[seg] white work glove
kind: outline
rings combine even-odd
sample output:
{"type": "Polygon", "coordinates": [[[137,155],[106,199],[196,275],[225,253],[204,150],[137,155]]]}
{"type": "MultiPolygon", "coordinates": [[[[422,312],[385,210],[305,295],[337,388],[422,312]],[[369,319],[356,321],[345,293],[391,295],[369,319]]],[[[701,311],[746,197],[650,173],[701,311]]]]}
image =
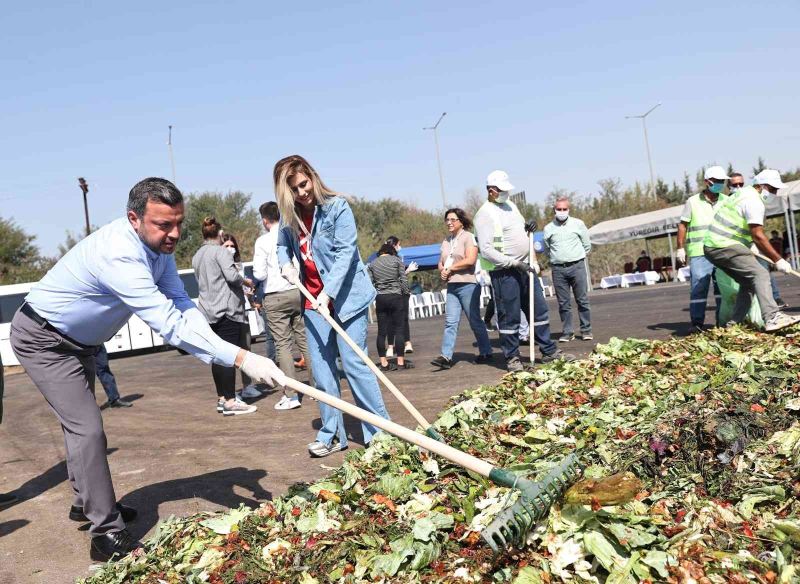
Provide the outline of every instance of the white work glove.
{"type": "Polygon", "coordinates": [[[776,270],[785,273],[792,273],[792,268],[789,262],[782,258],[774,264],[776,270]]]}
{"type": "MultiPolygon", "coordinates": [[[[512,260],[510,267],[514,268],[524,273],[535,272],[535,268],[529,265],[527,262],[518,260],[512,260]]],[[[537,266],[538,268],[538,263],[537,266]]]]}
{"type": "Polygon", "coordinates": [[[326,294],[324,290],[320,292],[315,301],[314,308],[316,310],[321,314],[326,316],[330,316],[330,311],[329,306],[331,298],[326,294]]]}
{"type": "Polygon", "coordinates": [[[418,266],[417,262],[413,261],[408,265],[408,266],[405,271],[406,274],[413,272],[418,270],[418,266]]]}
{"type": "Polygon", "coordinates": [[[533,261],[530,265],[536,275],[540,275],[541,269],[537,261],[533,261]]]}
{"type": "Polygon", "coordinates": [[[281,275],[290,283],[294,285],[298,285],[300,280],[299,272],[295,266],[291,263],[286,263],[281,269],[281,275]]]}
{"type": "Polygon", "coordinates": [[[686,252],[684,248],[678,248],[676,252],[676,258],[678,262],[685,264],[686,262],[686,252]]]}
{"type": "Polygon", "coordinates": [[[240,366],[240,370],[256,382],[263,382],[274,386],[276,383],[282,385],[286,384],[287,377],[273,361],[267,358],[248,351],[245,356],[240,366]]]}

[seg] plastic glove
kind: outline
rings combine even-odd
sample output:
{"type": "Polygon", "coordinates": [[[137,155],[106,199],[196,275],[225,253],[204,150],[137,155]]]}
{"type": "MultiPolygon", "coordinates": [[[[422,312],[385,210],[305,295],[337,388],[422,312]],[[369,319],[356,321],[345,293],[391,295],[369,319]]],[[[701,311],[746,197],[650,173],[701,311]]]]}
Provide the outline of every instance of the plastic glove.
{"type": "Polygon", "coordinates": [[[409,273],[412,272],[417,271],[419,266],[418,266],[417,262],[413,261],[412,260],[408,266],[405,271],[405,273],[409,273]]]}
{"type": "Polygon", "coordinates": [[[537,261],[533,261],[530,265],[536,275],[540,275],[541,269],[537,261]]]}
{"type": "Polygon", "coordinates": [[[781,272],[786,273],[792,273],[792,268],[789,262],[782,258],[775,262],[775,269],[781,272]]]}
{"type": "MultiPolygon", "coordinates": [[[[528,273],[536,270],[525,261],[513,260],[510,267],[514,268],[524,273],[528,273]]],[[[538,268],[538,263],[537,266],[538,268]]]]}
{"type": "Polygon", "coordinates": [[[299,285],[299,273],[296,267],[291,263],[286,263],[281,269],[281,275],[290,283],[294,285],[299,285]]]}
{"type": "Polygon", "coordinates": [[[245,356],[239,369],[256,382],[263,382],[273,386],[277,383],[285,386],[287,377],[273,361],[265,357],[248,351],[245,356]]]}
{"type": "Polygon", "coordinates": [[[324,290],[320,292],[315,301],[314,309],[325,316],[330,316],[330,311],[329,306],[330,302],[330,298],[324,290]]]}
{"type": "Polygon", "coordinates": [[[678,262],[685,264],[686,262],[686,252],[684,248],[678,248],[676,251],[676,258],[678,262]]]}

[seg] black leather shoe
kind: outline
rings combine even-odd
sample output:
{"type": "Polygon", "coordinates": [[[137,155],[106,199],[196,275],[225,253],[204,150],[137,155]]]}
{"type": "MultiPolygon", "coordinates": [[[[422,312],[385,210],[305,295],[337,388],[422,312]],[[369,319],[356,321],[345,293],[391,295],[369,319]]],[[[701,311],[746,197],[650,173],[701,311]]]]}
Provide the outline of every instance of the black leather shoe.
{"type": "Polygon", "coordinates": [[[119,560],[135,550],[142,547],[142,543],[133,538],[127,530],[123,530],[118,532],[114,532],[92,537],[90,549],[90,556],[92,560],[103,562],[114,559],[119,560]]]}
{"type": "MultiPolygon", "coordinates": [[[[125,506],[119,503],[116,503],[117,508],[120,512],[122,518],[125,523],[129,523],[135,520],[138,514],[136,510],[130,507],[125,506]]],[[[83,511],[82,507],[73,505],[70,509],[68,517],[71,520],[78,522],[87,522],[89,521],[83,511]]]]}

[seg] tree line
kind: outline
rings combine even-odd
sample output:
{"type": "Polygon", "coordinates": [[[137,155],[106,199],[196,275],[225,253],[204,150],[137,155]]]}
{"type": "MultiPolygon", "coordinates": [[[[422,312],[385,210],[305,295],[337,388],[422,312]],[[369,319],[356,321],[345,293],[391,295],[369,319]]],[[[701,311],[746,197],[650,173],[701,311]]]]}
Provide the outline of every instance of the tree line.
{"type": "MultiPolygon", "coordinates": [[[[546,194],[544,202],[523,204],[520,210],[528,219],[536,219],[540,229],[551,220],[553,202],[560,196],[569,196],[572,215],[581,219],[590,227],[598,222],[678,205],[702,188],[703,168],[692,176],[685,172],[680,184],[676,180],[670,184],[659,178],[656,183],[654,196],[647,186],[638,182],[626,187],[617,179],[599,180],[597,192],[585,195],[557,187],[546,194]]],[[[201,226],[205,216],[215,216],[226,232],[236,235],[244,262],[251,260],[255,241],[262,232],[260,218],[255,207],[264,201],[252,201],[252,195],[238,191],[223,192],[207,191],[187,194],[184,229],[175,253],[178,268],[191,267],[191,258],[202,243],[201,226]]],[[[404,247],[441,242],[446,233],[443,222],[443,212],[424,210],[395,199],[368,200],[357,197],[349,197],[358,228],[358,243],[362,256],[366,259],[391,235],[397,236],[404,247]]],[[[68,230],[56,256],[45,256],[35,242],[36,238],[10,218],[0,217],[0,285],[36,281],[64,254],[83,237],[82,232],[68,230]]],[[[590,269],[595,280],[605,275],[621,272],[625,262],[634,261],[644,244],[641,240],[595,247],[590,257],[590,269]]],[[[485,190],[469,188],[459,204],[473,216],[485,199],[485,190]]],[[[656,240],[651,245],[652,256],[668,254],[666,240],[656,240]]],[[[800,167],[783,175],[783,181],[800,180],[800,167]]],[[[436,285],[435,273],[419,274],[425,284],[436,285]]],[[[771,219],[766,228],[783,230],[783,219],[771,219]]],[[[767,166],[760,157],[751,171],[755,174],[767,166]]],[[[729,163],[729,174],[734,170],[729,163]]]]}

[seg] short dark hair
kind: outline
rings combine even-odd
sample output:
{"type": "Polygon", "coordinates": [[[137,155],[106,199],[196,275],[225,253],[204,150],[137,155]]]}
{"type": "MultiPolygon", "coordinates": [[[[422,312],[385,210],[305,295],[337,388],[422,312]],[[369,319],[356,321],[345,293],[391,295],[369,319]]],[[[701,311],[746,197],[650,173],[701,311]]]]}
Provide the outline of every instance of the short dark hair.
{"type": "Polygon", "coordinates": [[[444,216],[445,220],[450,213],[455,214],[461,223],[464,230],[469,231],[472,227],[472,221],[464,210],[460,208],[450,208],[445,212],[444,216]]]}
{"type": "Polygon", "coordinates": [[[744,178],[742,174],[743,173],[736,172],[732,172],[729,176],[729,178],[740,177],[744,178]]]}
{"type": "Polygon", "coordinates": [[[398,245],[400,240],[395,236],[392,235],[387,238],[385,242],[387,244],[394,246],[398,245]]]}
{"type": "Polygon", "coordinates": [[[214,216],[209,216],[204,218],[203,223],[201,227],[202,233],[204,239],[210,239],[217,238],[221,229],[221,225],[214,216]]]}
{"type": "Polygon", "coordinates": [[[273,222],[278,222],[280,219],[280,212],[277,203],[273,201],[269,201],[260,205],[259,210],[260,215],[263,219],[267,219],[273,222]]]}
{"type": "Polygon", "coordinates": [[[139,218],[143,217],[146,207],[147,201],[153,201],[165,204],[172,207],[183,203],[183,195],[174,184],[164,178],[149,177],[138,182],[130,191],[127,206],[127,211],[134,211],[139,218]]]}
{"type": "Polygon", "coordinates": [[[382,255],[387,254],[395,256],[398,254],[393,244],[387,242],[382,245],[378,251],[378,255],[382,255]]]}

